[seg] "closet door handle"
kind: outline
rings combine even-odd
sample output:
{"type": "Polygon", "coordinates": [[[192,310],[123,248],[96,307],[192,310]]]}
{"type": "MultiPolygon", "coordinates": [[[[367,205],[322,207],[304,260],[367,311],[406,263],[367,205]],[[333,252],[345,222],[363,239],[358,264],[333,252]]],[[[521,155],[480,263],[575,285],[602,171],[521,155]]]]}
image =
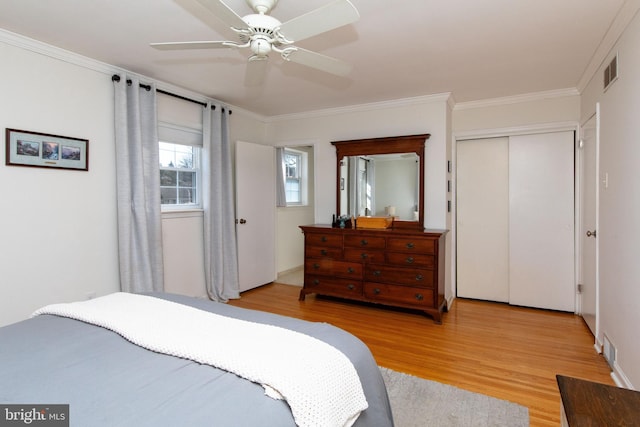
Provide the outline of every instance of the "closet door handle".
{"type": "Polygon", "coordinates": [[[587,237],[592,237],[596,238],[596,230],[592,231],[587,231],[586,234],[587,237]]]}

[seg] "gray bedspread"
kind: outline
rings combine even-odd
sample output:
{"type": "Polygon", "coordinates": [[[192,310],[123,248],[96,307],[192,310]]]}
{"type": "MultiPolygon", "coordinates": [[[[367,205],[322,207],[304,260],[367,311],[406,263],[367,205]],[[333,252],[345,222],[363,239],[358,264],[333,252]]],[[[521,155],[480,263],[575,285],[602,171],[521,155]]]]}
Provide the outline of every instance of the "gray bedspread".
{"type": "MultiPolygon", "coordinates": [[[[296,426],[286,402],[265,397],[263,387],[221,370],[184,359],[152,352],[130,343],[114,332],[75,320],[49,315],[43,315],[0,328],[0,403],[33,404],[70,404],[70,426],[224,426],[235,427],[246,426],[277,427],[296,426]]],[[[379,369],[367,347],[351,334],[325,323],[314,323],[258,311],[249,310],[204,300],[169,294],[151,295],[231,317],[288,328],[320,339],[339,349],[349,357],[359,374],[369,406],[359,417],[355,427],[393,426],[392,416],[386,391],[379,369]]],[[[300,349],[299,354],[303,359],[305,349],[300,349]]]]}

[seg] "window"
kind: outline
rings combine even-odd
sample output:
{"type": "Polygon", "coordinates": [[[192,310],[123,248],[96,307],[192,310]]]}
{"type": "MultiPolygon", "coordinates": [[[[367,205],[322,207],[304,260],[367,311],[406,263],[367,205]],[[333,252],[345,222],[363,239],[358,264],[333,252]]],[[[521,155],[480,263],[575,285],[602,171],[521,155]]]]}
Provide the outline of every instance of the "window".
{"type": "Polygon", "coordinates": [[[161,202],[163,208],[200,208],[200,147],[164,142],[160,141],[159,146],[160,168],[161,202]]]}
{"type": "Polygon", "coordinates": [[[307,153],[300,151],[286,148],[283,157],[283,167],[285,175],[285,191],[287,206],[299,206],[307,204],[307,153]]]}

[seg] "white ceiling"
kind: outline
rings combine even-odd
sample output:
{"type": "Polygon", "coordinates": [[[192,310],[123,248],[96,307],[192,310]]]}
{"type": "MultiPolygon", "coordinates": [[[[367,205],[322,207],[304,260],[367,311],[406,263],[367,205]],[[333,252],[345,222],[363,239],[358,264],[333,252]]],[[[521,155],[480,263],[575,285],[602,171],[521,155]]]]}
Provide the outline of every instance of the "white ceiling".
{"type": "MultiPolygon", "coordinates": [[[[302,41],[295,45],[350,62],[354,71],[345,79],[281,60],[280,55],[271,55],[267,79],[261,87],[244,87],[244,71],[248,50],[225,50],[159,51],[149,47],[150,42],[236,39],[236,35],[215,18],[207,25],[187,10],[193,10],[193,0],[0,0],[0,28],[113,65],[197,92],[262,115],[270,116],[449,92],[460,102],[576,87],[599,45],[625,0],[395,0],[351,0],[360,13],[360,21],[302,41]]],[[[280,0],[271,14],[283,22],[326,4],[331,0],[280,0]]],[[[244,0],[224,0],[241,16],[252,13],[244,0]]]]}

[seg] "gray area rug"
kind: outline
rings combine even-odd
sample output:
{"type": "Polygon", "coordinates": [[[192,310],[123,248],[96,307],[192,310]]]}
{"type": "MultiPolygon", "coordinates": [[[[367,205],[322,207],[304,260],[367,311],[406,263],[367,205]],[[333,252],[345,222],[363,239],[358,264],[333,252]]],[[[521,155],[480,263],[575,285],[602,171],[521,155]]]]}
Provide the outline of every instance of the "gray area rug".
{"type": "Polygon", "coordinates": [[[380,367],[388,392],[394,417],[395,427],[419,427],[434,426],[441,427],[454,426],[495,427],[499,426],[512,427],[529,426],[529,417],[528,408],[511,402],[464,390],[448,385],[397,372],[386,368],[380,367]]]}

